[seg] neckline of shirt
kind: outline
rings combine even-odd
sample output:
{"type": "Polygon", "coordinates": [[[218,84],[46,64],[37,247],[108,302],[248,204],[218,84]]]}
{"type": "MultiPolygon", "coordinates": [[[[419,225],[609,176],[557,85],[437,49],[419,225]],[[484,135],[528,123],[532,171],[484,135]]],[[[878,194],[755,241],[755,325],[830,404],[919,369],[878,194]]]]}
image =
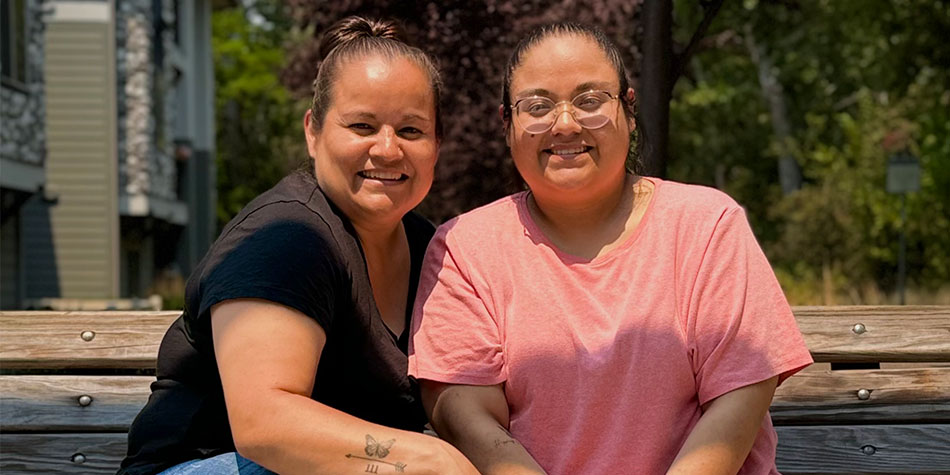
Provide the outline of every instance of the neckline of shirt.
{"type": "Polygon", "coordinates": [[[596,267],[608,262],[625,253],[630,249],[643,233],[643,229],[647,226],[653,214],[653,209],[664,180],[656,177],[641,176],[640,178],[650,181],[654,186],[647,208],[633,232],[623,243],[606,253],[589,260],[566,252],[556,246],[540,228],[530,214],[527,201],[530,191],[521,192],[516,200],[518,211],[522,218],[525,234],[529,236],[536,236],[536,239],[551,249],[561,262],[568,266],[596,267]]]}

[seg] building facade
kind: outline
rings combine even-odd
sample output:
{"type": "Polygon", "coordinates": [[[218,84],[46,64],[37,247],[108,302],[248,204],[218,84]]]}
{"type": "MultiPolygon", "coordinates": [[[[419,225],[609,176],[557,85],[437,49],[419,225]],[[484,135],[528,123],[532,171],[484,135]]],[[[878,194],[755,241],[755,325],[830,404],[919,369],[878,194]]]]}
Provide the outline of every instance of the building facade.
{"type": "Polygon", "coordinates": [[[145,296],[155,292],[156,280],[187,275],[214,237],[214,100],[210,29],[210,1],[171,0],[25,1],[4,3],[11,24],[23,18],[22,39],[16,38],[9,45],[28,44],[31,52],[21,63],[29,64],[22,86],[6,74],[6,63],[15,64],[16,53],[4,58],[2,175],[14,164],[29,163],[43,173],[32,189],[15,192],[16,200],[5,198],[26,185],[4,185],[3,276],[3,308],[39,308],[54,300],[97,301],[145,296]]]}

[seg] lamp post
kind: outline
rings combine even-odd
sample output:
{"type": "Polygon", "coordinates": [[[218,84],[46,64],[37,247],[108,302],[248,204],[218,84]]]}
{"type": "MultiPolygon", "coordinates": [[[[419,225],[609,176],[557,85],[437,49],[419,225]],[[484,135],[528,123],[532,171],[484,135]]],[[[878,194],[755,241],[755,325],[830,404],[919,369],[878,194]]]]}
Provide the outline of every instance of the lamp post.
{"type": "Polygon", "coordinates": [[[887,193],[900,194],[901,200],[901,212],[898,266],[898,288],[900,305],[905,305],[906,265],[906,193],[919,191],[921,170],[917,157],[905,149],[891,156],[888,162],[886,186],[887,193]]]}

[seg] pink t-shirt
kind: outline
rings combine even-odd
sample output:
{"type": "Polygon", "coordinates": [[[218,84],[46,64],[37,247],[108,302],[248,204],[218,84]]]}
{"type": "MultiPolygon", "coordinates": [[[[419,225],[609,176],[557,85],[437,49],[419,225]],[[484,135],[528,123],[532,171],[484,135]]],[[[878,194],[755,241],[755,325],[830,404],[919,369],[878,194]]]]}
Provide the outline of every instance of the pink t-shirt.
{"type": "MultiPolygon", "coordinates": [[[[640,224],[628,240],[607,254],[590,261],[565,254],[553,246],[528,215],[525,193],[515,194],[455,218],[439,228],[427,251],[414,309],[408,371],[415,378],[462,384],[489,385],[503,382],[510,411],[510,432],[550,474],[665,473],[702,413],[700,405],[732,390],[779,375],[781,381],[812,362],[784,295],[752,233],[742,208],[726,195],[714,189],[649,178],[655,185],[655,194],[640,224]]],[[[774,466],[776,435],[767,416],[741,474],[778,473],[774,466]]]]}

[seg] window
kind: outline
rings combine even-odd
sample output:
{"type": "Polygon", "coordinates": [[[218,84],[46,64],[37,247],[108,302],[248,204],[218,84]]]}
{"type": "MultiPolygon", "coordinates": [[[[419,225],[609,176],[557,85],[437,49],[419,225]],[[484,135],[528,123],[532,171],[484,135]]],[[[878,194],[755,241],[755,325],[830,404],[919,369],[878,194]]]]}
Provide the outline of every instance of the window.
{"type": "Polygon", "coordinates": [[[2,76],[5,82],[9,81],[16,85],[24,86],[27,81],[26,74],[26,49],[27,45],[26,30],[26,0],[4,0],[0,5],[0,31],[2,31],[2,65],[2,76]]]}

